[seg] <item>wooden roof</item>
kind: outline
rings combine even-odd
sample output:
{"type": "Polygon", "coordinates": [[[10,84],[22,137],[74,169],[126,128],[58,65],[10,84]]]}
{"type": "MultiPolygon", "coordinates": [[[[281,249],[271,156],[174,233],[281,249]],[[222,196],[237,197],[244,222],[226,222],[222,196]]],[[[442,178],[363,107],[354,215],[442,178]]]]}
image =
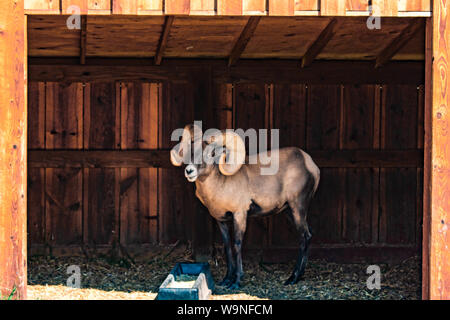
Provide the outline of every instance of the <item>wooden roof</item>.
{"type": "Polygon", "coordinates": [[[230,65],[238,59],[263,59],[267,58],[288,59],[303,59],[306,65],[316,59],[323,60],[377,60],[382,64],[388,60],[424,60],[424,22],[422,18],[382,18],[380,30],[367,28],[365,17],[258,17],[224,16],[219,17],[177,16],[173,17],[153,16],[86,16],[81,30],[69,30],[66,25],[67,16],[59,15],[34,15],[28,17],[28,51],[30,57],[65,57],[152,58],[158,56],[158,65],[162,58],[197,58],[230,59],[230,65]]]}
{"type": "MultiPolygon", "coordinates": [[[[369,15],[369,0],[63,0],[59,1],[51,0],[25,0],[25,10],[27,14],[70,14],[74,12],[69,8],[74,5],[80,8],[81,13],[97,15],[122,14],[127,15],[131,14],[146,15],[258,15],[285,16],[299,16],[320,15],[324,16],[369,15]]],[[[379,8],[379,16],[431,16],[431,0],[371,0],[373,7],[379,8]]]]}

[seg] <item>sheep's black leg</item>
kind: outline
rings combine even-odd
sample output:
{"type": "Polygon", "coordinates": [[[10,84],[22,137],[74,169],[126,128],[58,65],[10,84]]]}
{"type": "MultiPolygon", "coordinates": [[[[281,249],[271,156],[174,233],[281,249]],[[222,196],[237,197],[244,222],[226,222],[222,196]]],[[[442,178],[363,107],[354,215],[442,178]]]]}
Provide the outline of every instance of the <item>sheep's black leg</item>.
{"type": "Polygon", "coordinates": [[[309,246],[311,235],[309,231],[305,231],[301,237],[300,235],[300,242],[299,255],[296,264],[292,273],[290,277],[286,280],[284,284],[287,285],[292,284],[296,284],[302,277],[305,271],[306,266],[308,258],[309,246]]]}
{"type": "Polygon", "coordinates": [[[246,224],[247,214],[245,213],[236,213],[233,215],[234,231],[234,246],[236,254],[236,276],[234,282],[227,288],[234,289],[240,288],[240,284],[243,276],[242,255],[241,248],[242,250],[242,244],[246,228],[246,224]]]}
{"type": "Polygon", "coordinates": [[[232,251],[230,243],[230,236],[229,229],[226,223],[227,222],[217,221],[224,245],[224,249],[226,257],[227,265],[227,272],[225,277],[219,284],[219,286],[228,286],[234,282],[235,275],[235,271],[232,251]]]}
{"type": "Polygon", "coordinates": [[[293,272],[291,276],[286,280],[285,285],[292,284],[296,284],[301,278],[304,274],[308,258],[309,244],[312,236],[309,228],[306,221],[306,209],[302,208],[298,209],[294,207],[289,213],[294,223],[299,234],[299,255],[293,272]]]}

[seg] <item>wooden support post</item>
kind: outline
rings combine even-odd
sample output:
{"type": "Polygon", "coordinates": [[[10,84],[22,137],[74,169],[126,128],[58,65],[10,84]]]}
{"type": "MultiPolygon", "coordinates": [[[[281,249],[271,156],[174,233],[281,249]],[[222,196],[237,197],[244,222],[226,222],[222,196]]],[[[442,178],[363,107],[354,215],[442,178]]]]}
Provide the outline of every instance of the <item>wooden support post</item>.
{"type": "Polygon", "coordinates": [[[429,283],[430,277],[429,273],[430,263],[430,241],[431,197],[431,149],[432,109],[432,78],[433,50],[432,46],[433,34],[433,18],[427,18],[426,22],[425,47],[425,84],[424,89],[425,93],[424,110],[424,159],[423,182],[423,198],[422,237],[422,299],[429,299],[429,283]]]}
{"type": "Polygon", "coordinates": [[[261,17],[257,16],[253,16],[249,18],[247,23],[235,44],[231,52],[228,63],[228,67],[234,65],[240,57],[242,53],[245,49],[253,34],[261,18],[261,17]]]}
{"type": "Polygon", "coordinates": [[[407,27],[382,50],[379,54],[376,59],[376,68],[380,67],[390,61],[392,57],[404,47],[415,35],[420,29],[423,25],[423,22],[421,18],[416,18],[411,21],[407,27]]]}
{"type": "Polygon", "coordinates": [[[301,64],[302,68],[309,66],[320,53],[323,49],[333,37],[337,28],[338,22],[336,18],[333,18],[328,24],[318,37],[308,49],[302,59],[301,64]]]}
{"type": "Polygon", "coordinates": [[[431,170],[431,205],[430,238],[430,262],[429,271],[430,299],[450,299],[450,170],[450,91],[450,3],[445,0],[434,0],[433,5],[433,35],[432,86],[431,131],[431,162],[425,170],[431,170]]]}
{"type": "Polygon", "coordinates": [[[0,104],[1,108],[0,119],[0,219],[0,297],[7,297],[15,290],[15,298],[26,299],[27,274],[26,259],[27,255],[26,226],[27,216],[26,212],[27,202],[26,188],[27,182],[27,139],[27,124],[26,91],[26,52],[24,4],[23,0],[0,0],[0,104]]]}
{"type": "Polygon", "coordinates": [[[166,47],[172,25],[174,20],[174,16],[166,16],[162,34],[161,35],[155,56],[155,65],[160,65],[163,57],[164,51],[166,47]]]}
{"type": "MultiPolygon", "coordinates": [[[[213,123],[213,115],[212,92],[213,88],[212,73],[211,67],[206,67],[198,68],[191,73],[194,93],[194,104],[195,108],[194,112],[195,120],[202,120],[203,131],[216,127],[213,123]]],[[[195,207],[194,220],[192,224],[192,238],[193,254],[195,259],[200,262],[209,260],[211,252],[211,247],[213,240],[213,229],[212,225],[213,219],[210,215],[207,208],[202,205],[200,201],[196,198],[196,203],[195,207]]]]}

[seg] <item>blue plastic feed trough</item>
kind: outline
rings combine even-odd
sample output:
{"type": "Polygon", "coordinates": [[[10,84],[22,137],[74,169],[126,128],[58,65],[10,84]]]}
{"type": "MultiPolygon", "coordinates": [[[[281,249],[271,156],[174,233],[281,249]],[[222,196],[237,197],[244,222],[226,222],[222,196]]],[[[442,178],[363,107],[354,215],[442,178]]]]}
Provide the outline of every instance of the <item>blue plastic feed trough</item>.
{"type": "Polygon", "coordinates": [[[177,263],[160,287],[157,298],[159,300],[208,300],[214,289],[214,281],[211,274],[209,264],[207,263],[177,263]]]}

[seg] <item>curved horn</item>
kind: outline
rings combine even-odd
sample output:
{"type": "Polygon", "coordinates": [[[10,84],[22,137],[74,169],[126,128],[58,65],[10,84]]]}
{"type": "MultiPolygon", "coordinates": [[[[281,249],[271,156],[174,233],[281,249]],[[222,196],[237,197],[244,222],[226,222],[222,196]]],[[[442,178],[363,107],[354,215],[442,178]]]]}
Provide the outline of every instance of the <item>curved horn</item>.
{"type": "Polygon", "coordinates": [[[245,146],[243,139],[236,133],[231,131],[226,131],[222,136],[222,145],[227,149],[226,153],[222,154],[219,161],[219,169],[222,174],[227,176],[235,174],[241,167],[244,164],[246,155],[245,146]]]}
{"type": "Polygon", "coordinates": [[[200,127],[194,124],[190,124],[185,126],[180,143],[175,146],[170,152],[170,157],[171,163],[175,166],[181,166],[184,161],[189,155],[189,150],[190,146],[193,142],[197,141],[202,138],[202,131],[200,127]]]}

